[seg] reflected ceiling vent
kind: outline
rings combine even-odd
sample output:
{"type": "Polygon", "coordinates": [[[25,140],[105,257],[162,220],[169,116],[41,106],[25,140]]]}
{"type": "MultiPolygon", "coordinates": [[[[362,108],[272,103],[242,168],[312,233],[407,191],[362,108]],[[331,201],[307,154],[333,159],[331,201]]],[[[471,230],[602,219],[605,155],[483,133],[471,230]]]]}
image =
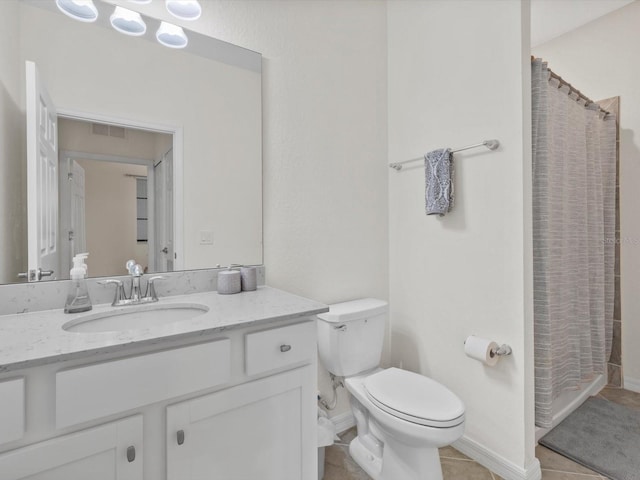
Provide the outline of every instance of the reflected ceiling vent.
{"type": "Polygon", "coordinates": [[[97,135],[107,136],[124,139],[126,129],[122,127],[118,126],[96,123],[92,123],[92,134],[97,135]]]}

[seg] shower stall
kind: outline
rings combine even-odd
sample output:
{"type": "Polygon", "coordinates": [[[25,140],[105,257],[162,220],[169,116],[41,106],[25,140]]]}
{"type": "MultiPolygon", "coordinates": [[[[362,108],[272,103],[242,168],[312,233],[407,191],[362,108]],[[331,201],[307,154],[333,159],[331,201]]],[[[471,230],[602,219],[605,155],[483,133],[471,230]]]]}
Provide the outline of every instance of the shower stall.
{"type": "Polygon", "coordinates": [[[611,350],[615,286],[616,192],[616,116],[602,108],[549,69],[546,63],[539,59],[532,59],[533,216],[535,401],[537,433],[538,439],[561,421],[590,396],[598,392],[607,382],[607,364],[611,350]]]}

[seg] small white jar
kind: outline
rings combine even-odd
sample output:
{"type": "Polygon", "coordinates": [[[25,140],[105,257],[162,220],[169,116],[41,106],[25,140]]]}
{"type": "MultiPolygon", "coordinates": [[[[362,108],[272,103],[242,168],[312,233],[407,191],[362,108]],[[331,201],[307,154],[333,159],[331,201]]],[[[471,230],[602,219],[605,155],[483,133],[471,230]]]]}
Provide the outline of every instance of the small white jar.
{"type": "Polygon", "coordinates": [[[229,268],[229,269],[218,272],[217,283],[217,290],[219,294],[235,294],[241,292],[241,275],[240,271],[229,268]]]}

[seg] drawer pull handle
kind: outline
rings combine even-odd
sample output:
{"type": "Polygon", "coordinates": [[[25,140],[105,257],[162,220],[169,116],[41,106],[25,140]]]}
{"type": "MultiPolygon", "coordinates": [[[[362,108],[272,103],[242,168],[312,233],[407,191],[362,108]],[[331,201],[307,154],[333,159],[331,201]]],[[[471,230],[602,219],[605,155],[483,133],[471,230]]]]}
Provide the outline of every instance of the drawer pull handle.
{"type": "Polygon", "coordinates": [[[135,447],[133,446],[129,446],[126,451],[126,453],[127,459],[129,463],[133,462],[135,460],[136,454],[135,447]]]}
{"type": "Polygon", "coordinates": [[[291,345],[284,344],[280,346],[280,351],[284,353],[290,351],[292,347],[291,346],[291,345]]]}
{"type": "Polygon", "coordinates": [[[185,437],[184,430],[178,430],[177,435],[177,441],[178,445],[182,445],[184,443],[185,437]]]}

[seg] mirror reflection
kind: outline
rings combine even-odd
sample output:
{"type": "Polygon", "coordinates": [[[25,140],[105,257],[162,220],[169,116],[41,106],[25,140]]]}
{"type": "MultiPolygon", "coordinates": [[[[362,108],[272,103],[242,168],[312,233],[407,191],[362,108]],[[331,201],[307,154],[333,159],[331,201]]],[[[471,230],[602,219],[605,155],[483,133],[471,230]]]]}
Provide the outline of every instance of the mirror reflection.
{"type": "MultiPolygon", "coordinates": [[[[147,272],[172,271],[174,258],[173,233],[173,135],[65,118],[58,118],[59,156],[58,195],[60,239],[59,248],[62,265],[68,265],[75,253],[91,251],[91,275],[98,276],[120,275],[127,259],[136,259],[147,272]]],[[[61,271],[59,278],[65,278],[66,271],[61,271]]]]}
{"type": "MultiPolygon", "coordinates": [[[[170,49],[145,38],[127,37],[104,25],[79,23],[56,12],[54,0],[22,1],[14,0],[0,3],[0,18],[12,18],[11,23],[2,19],[0,57],[0,174],[2,195],[0,199],[0,284],[18,281],[17,274],[32,268],[28,245],[35,228],[27,228],[27,128],[25,61],[33,61],[54,105],[56,113],[57,178],[65,178],[64,187],[59,182],[56,242],[40,232],[39,249],[54,244],[58,259],[52,279],[67,277],[70,257],[87,249],[90,276],[124,274],[124,262],[133,257],[151,272],[213,267],[233,263],[262,264],[261,145],[261,55],[193,32],[186,32],[195,51],[170,49]],[[145,137],[145,148],[133,142],[145,137]],[[84,195],[79,191],[84,174],[84,195]]],[[[102,18],[108,19],[113,6],[96,2],[102,18]]],[[[153,31],[155,20],[143,17],[153,31]]],[[[40,206],[41,217],[52,208],[40,206]]]]}

